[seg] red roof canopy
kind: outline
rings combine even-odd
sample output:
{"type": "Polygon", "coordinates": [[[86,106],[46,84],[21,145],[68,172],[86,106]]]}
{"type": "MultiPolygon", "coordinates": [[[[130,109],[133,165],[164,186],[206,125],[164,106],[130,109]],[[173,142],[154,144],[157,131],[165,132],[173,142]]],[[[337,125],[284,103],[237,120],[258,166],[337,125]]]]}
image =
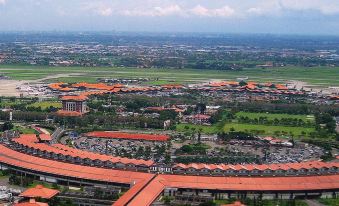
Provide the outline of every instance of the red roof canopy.
{"type": "Polygon", "coordinates": [[[47,134],[39,134],[39,136],[40,140],[45,141],[51,141],[52,139],[51,135],[47,134]]]}
{"type": "Polygon", "coordinates": [[[27,189],[27,190],[20,194],[19,196],[22,197],[37,198],[50,199],[57,195],[60,192],[57,190],[46,188],[42,185],[37,185],[36,187],[27,189]]]}
{"type": "Polygon", "coordinates": [[[76,117],[82,116],[82,113],[75,111],[59,110],[55,113],[60,116],[76,117]]]}
{"type": "Polygon", "coordinates": [[[81,95],[77,96],[78,95],[73,95],[71,96],[64,96],[60,99],[63,101],[69,101],[67,100],[72,101],[84,101],[88,99],[85,95],[81,95]]]}

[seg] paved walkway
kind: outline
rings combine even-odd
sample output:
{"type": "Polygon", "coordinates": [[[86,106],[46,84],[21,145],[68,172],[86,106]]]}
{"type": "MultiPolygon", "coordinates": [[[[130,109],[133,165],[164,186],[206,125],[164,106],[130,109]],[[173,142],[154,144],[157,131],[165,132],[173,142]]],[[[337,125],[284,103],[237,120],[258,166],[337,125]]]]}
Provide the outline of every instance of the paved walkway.
{"type": "Polygon", "coordinates": [[[309,206],[326,206],[322,204],[315,200],[307,199],[309,200],[305,200],[305,201],[308,205],[309,206]]]}

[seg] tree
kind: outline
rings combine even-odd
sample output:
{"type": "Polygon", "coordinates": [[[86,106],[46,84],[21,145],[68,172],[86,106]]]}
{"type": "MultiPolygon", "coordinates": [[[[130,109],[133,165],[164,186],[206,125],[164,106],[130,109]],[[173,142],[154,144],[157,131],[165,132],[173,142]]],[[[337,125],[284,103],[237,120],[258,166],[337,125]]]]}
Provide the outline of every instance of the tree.
{"type": "Polygon", "coordinates": [[[193,111],[193,109],[190,105],[186,110],[185,112],[184,110],[184,115],[191,115],[193,111]]]}
{"type": "Polygon", "coordinates": [[[2,131],[10,130],[14,128],[14,125],[10,122],[6,122],[3,124],[2,131]]]}
{"type": "Polygon", "coordinates": [[[166,153],[164,163],[167,164],[171,163],[171,157],[169,153],[166,153]]]}
{"type": "Polygon", "coordinates": [[[244,81],[240,81],[239,84],[239,86],[246,86],[247,84],[248,83],[244,81]]]}
{"type": "Polygon", "coordinates": [[[216,206],[217,204],[216,203],[212,201],[207,201],[209,202],[205,202],[198,205],[200,206],[216,206]]]}
{"type": "Polygon", "coordinates": [[[206,104],[202,103],[199,103],[197,104],[195,109],[196,113],[203,114],[205,113],[206,108],[206,104]]]}
{"type": "Polygon", "coordinates": [[[187,153],[188,153],[188,154],[193,152],[193,148],[189,145],[183,145],[180,149],[182,152],[187,153]]]}
{"type": "Polygon", "coordinates": [[[171,201],[171,198],[168,196],[164,196],[163,198],[164,204],[169,205],[170,205],[171,201]]]}
{"type": "Polygon", "coordinates": [[[198,143],[201,143],[201,136],[202,128],[200,128],[198,132],[198,143]]]}
{"type": "Polygon", "coordinates": [[[177,113],[173,110],[164,110],[166,111],[162,111],[161,110],[160,115],[159,119],[162,120],[175,120],[176,116],[177,118],[177,113]]]}

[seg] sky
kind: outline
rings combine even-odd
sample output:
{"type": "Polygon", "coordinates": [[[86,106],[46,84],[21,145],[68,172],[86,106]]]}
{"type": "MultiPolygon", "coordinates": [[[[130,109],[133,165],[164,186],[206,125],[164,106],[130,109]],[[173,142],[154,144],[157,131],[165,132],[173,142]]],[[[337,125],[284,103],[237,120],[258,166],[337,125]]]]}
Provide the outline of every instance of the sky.
{"type": "Polygon", "coordinates": [[[141,31],[152,32],[186,32],[251,33],[296,34],[316,35],[320,34],[339,35],[339,0],[0,0],[0,31],[126,31],[137,32],[141,31]]]}

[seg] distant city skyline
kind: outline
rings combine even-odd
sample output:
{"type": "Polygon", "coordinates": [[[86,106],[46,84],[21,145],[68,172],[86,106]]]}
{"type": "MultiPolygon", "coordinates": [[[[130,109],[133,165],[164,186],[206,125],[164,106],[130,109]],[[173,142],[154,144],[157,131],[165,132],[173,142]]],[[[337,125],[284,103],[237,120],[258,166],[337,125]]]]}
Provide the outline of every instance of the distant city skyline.
{"type": "Polygon", "coordinates": [[[339,35],[339,1],[335,0],[141,0],[41,0],[0,0],[0,31],[115,31],[144,32],[190,32],[243,33],[299,34],[310,35],[339,35]]]}

